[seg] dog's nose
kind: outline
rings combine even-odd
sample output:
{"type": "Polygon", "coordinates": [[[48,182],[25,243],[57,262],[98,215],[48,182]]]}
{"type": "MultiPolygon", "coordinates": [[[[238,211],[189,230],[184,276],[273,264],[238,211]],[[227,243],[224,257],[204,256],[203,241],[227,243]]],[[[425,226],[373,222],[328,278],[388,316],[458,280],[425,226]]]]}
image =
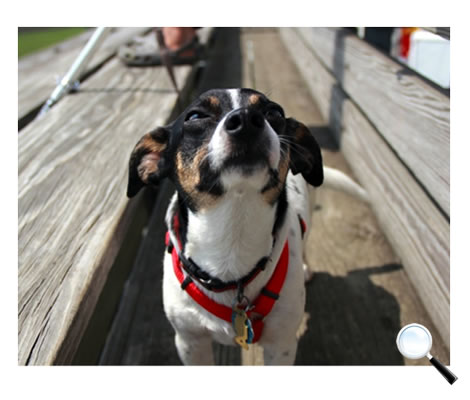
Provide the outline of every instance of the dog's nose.
{"type": "Polygon", "coordinates": [[[226,132],[230,135],[251,135],[259,133],[263,130],[265,124],[263,115],[261,112],[247,108],[241,108],[231,112],[227,118],[225,122],[225,126],[226,132]]]}

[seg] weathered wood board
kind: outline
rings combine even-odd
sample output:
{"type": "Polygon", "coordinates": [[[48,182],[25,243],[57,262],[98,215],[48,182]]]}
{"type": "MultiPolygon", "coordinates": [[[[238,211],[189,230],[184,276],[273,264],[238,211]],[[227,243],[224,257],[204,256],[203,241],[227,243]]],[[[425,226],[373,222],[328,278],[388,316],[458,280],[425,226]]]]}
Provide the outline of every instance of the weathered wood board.
{"type": "Polygon", "coordinates": [[[372,206],[384,231],[405,268],[447,346],[450,344],[450,291],[449,222],[410,171],[363,114],[356,104],[349,98],[331,72],[327,70],[321,60],[301,38],[301,33],[295,29],[280,29],[281,35],[316,101],[323,116],[329,123],[351,168],[371,197],[372,206]]]}
{"type": "Polygon", "coordinates": [[[388,143],[439,205],[449,218],[450,206],[450,102],[449,97],[439,91],[412,72],[355,36],[344,30],[332,28],[297,28],[298,39],[315,52],[319,59],[333,75],[342,88],[363,112],[388,143]]]}
{"type": "MultiPolygon", "coordinates": [[[[42,119],[29,124],[20,134],[18,146],[19,160],[18,176],[19,236],[18,306],[19,364],[65,364],[71,361],[116,254],[122,244],[122,239],[139,199],[129,201],[126,196],[128,156],[137,141],[146,131],[166,122],[175,107],[177,99],[166,70],[162,67],[146,68],[126,68],[118,59],[113,59],[83,84],[79,93],[65,97],[42,119]]],[[[178,86],[182,88],[190,84],[193,74],[191,65],[174,68],[178,86]]]]}
{"type": "MultiPolygon", "coordinates": [[[[80,53],[93,33],[93,28],[78,36],[47,49],[22,58],[18,63],[18,121],[37,108],[48,99],[54,89],[58,84],[58,80],[64,76],[80,53]]],[[[151,28],[145,27],[137,28],[114,28],[98,49],[83,73],[83,75],[99,65],[115,53],[120,45],[128,43],[151,28]]]]}

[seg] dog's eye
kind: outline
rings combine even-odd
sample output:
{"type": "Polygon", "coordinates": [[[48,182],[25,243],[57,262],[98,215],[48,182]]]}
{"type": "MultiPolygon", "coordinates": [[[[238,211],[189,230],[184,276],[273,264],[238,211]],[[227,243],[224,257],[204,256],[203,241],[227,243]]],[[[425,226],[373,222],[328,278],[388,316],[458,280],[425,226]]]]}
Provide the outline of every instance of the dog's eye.
{"type": "Polygon", "coordinates": [[[185,121],[192,121],[201,119],[206,117],[206,115],[201,112],[197,111],[191,111],[186,117],[185,121]]]}
{"type": "Polygon", "coordinates": [[[270,108],[266,113],[266,118],[283,118],[284,116],[284,115],[283,111],[279,108],[275,107],[277,108],[270,108]]]}

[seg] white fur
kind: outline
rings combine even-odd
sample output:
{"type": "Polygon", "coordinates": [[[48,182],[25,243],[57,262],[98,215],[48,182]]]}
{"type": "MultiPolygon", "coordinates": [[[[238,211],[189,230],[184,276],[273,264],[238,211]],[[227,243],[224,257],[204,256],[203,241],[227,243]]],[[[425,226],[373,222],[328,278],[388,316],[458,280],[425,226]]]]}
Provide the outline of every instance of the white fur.
{"type": "Polygon", "coordinates": [[[256,263],[263,257],[270,254],[272,245],[272,236],[265,233],[271,231],[275,215],[275,208],[267,205],[255,188],[241,183],[231,189],[217,205],[196,215],[189,212],[187,237],[188,243],[185,249],[185,255],[192,258],[197,264],[212,276],[216,276],[224,281],[238,279],[249,273],[256,263]]]}
{"type": "Polygon", "coordinates": [[[324,176],[324,180],[323,187],[327,187],[336,190],[342,191],[367,203],[369,202],[369,198],[366,191],[355,182],[348,176],[341,171],[329,167],[323,166],[324,176]]]}
{"type": "Polygon", "coordinates": [[[269,164],[272,169],[278,169],[279,164],[280,160],[280,141],[278,136],[271,126],[267,120],[265,120],[265,129],[264,131],[269,139],[269,164]]]}
{"type": "Polygon", "coordinates": [[[227,136],[225,132],[224,127],[227,116],[226,114],[218,124],[210,141],[208,147],[208,153],[209,161],[213,169],[218,170],[222,165],[229,151],[229,147],[227,141],[227,136]]]}
{"type": "Polygon", "coordinates": [[[232,103],[232,110],[235,110],[241,107],[240,94],[240,89],[236,88],[238,89],[230,89],[226,91],[229,93],[232,103]]]}

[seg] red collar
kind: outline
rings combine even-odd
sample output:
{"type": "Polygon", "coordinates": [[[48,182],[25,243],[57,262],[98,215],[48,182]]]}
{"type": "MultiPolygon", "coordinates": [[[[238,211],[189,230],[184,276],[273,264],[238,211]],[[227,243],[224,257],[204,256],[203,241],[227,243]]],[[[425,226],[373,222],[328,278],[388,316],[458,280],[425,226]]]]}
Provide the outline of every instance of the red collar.
{"type": "MultiPolygon", "coordinates": [[[[258,341],[261,335],[264,324],[263,319],[269,314],[278,298],[284,283],[288,268],[289,254],[288,242],[286,241],[278,263],[269,281],[254,302],[252,302],[252,307],[247,311],[247,315],[251,321],[254,334],[252,343],[258,341]]],[[[197,303],[212,314],[227,322],[232,323],[233,310],[232,308],[218,303],[206,296],[196,285],[193,281],[186,281],[178,254],[173,246],[172,253],[173,266],[175,274],[178,280],[184,289],[192,298],[197,303]]]]}
{"type": "MultiPolygon", "coordinates": [[[[250,309],[246,311],[246,315],[250,319],[253,332],[253,338],[251,338],[251,343],[257,342],[261,336],[264,324],[263,319],[269,314],[278,298],[284,283],[287,272],[289,260],[289,249],[287,239],[277,265],[270,279],[258,296],[251,304],[250,309]]],[[[234,309],[218,303],[211,299],[203,293],[193,281],[191,277],[188,273],[184,274],[181,261],[178,252],[174,246],[170,246],[171,242],[169,232],[167,232],[166,239],[166,244],[171,250],[174,272],[183,289],[190,295],[192,299],[210,313],[227,322],[232,323],[234,309]]],[[[174,227],[180,250],[181,248],[181,243],[178,236],[179,224],[179,220],[175,214],[173,229],[174,227]]],[[[304,227],[301,222],[302,232],[304,227]]],[[[253,276],[250,281],[255,278],[253,276]]]]}
{"type": "MultiPolygon", "coordinates": [[[[289,260],[289,248],[287,239],[275,269],[269,281],[263,288],[257,298],[252,302],[250,307],[246,314],[250,321],[253,332],[253,336],[248,343],[254,343],[258,341],[261,336],[264,325],[263,320],[271,311],[275,303],[278,298],[284,283],[288,268],[289,260]]],[[[196,303],[212,314],[229,323],[232,323],[234,316],[234,309],[225,305],[219,304],[204,294],[193,281],[189,274],[183,272],[182,263],[175,246],[171,246],[171,241],[169,232],[167,232],[166,239],[166,244],[171,250],[174,271],[182,289],[186,291],[196,303]]],[[[173,228],[174,228],[178,242],[179,248],[182,249],[178,235],[179,227],[179,221],[177,215],[175,215],[173,228]]],[[[299,219],[302,235],[306,232],[306,225],[299,215],[299,219]]],[[[252,276],[250,281],[254,279],[252,276]]]]}

